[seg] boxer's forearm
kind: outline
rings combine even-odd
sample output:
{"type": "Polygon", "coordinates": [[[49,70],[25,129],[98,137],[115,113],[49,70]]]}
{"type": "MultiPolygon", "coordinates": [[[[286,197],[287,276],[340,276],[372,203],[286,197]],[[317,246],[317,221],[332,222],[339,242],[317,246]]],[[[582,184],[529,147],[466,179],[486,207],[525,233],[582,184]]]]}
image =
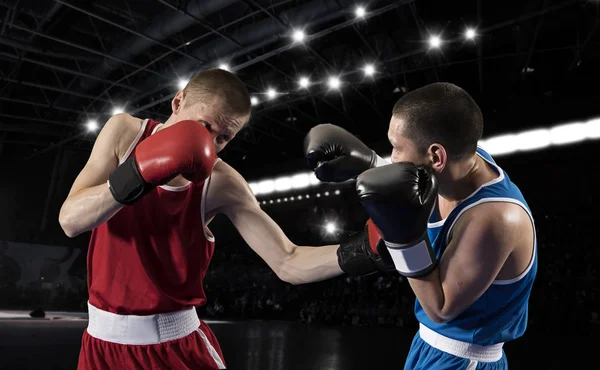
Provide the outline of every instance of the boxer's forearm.
{"type": "Polygon", "coordinates": [[[74,237],[80,234],[91,230],[105,222],[117,213],[123,206],[116,201],[109,190],[107,182],[90,188],[84,189],[68,197],[61,208],[59,216],[59,222],[66,235],[70,237],[74,237]]]}
{"type": "Polygon", "coordinates": [[[327,246],[314,247],[302,246],[295,246],[292,253],[285,259],[281,266],[279,275],[287,282],[294,284],[301,284],[320,281],[334,277],[342,274],[343,272],[339,266],[336,252],[340,245],[329,245],[327,246]]]}
{"type": "Polygon", "coordinates": [[[440,281],[440,276],[439,267],[436,267],[432,272],[425,276],[417,278],[408,278],[409,283],[418,300],[426,313],[431,320],[437,323],[443,323],[448,321],[451,319],[444,310],[445,302],[444,290],[440,281]]]}

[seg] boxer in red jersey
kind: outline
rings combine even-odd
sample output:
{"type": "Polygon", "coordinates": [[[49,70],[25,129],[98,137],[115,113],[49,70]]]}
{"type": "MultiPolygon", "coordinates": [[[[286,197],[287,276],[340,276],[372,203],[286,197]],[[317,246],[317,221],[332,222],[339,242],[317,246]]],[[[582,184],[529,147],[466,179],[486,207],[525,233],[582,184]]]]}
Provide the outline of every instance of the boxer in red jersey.
{"type": "MultiPolygon", "coordinates": [[[[342,274],[361,275],[389,268],[369,247],[366,231],[340,246],[303,247],[295,246],[261,208],[246,182],[239,173],[216,156],[249,120],[251,105],[246,87],[234,74],[218,69],[200,71],[172,101],[172,114],[165,123],[118,114],[109,119],[99,134],[88,161],[76,179],[60,211],[59,221],[66,235],[73,237],[87,231],[92,231],[88,254],[89,325],[83,336],[78,369],[225,369],[225,363],[219,344],[209,327],[197,317],[195,307],[206,303],[202,283],[214,249],[214,238],[207,226],[216,214],[223,213],[229,218],[250,247],[259,254],[282,280],[294,284],[318,281],[342,274]]],[[[365,156],[365,170],[375,161],[365,156]]]]}

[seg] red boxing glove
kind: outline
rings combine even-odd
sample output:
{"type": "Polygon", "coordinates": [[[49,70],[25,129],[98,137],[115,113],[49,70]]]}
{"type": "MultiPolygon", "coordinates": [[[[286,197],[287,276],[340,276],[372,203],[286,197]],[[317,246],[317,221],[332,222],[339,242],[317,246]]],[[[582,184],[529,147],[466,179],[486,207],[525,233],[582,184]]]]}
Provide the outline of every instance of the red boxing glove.
{"type": "Polygon", "coordinates": [[[369,218],[366,224],[368,232],[369,244],[371,250],[374,254],[378,255],[380,254],[378,250],[378,245],[381,240],[382,239],[380,230],[377,227],[372,220],[372,219],[369,218]]]}
{"type": "Polygon", "coordinates": [[[113,170],[109,177],[109,186],[111,193],[117,202],[126,205],[131,205],[135,203],[156,186],[167,183],[179,175],[193,182],[199,182],[205,180],[212,172],[216,157],[215,149],[212,137],[206,128],[198,122],[190,120],[185,120],[157,132],[144,140],[136,147],[134,155],[130,156],[125,162],[113,170]]]}
{"type": "Polygon", "coordinates": [[[213,140],[207,129],[198,122],[189,120],[179,122],[152,135],[144,140],[136,147],[135,156],[139,171],[144,180],[151,184],[158,185],[166,183],[180,174],[189,181],[198,182],[207,178],[213,170],[216,156],[213,140]]]}

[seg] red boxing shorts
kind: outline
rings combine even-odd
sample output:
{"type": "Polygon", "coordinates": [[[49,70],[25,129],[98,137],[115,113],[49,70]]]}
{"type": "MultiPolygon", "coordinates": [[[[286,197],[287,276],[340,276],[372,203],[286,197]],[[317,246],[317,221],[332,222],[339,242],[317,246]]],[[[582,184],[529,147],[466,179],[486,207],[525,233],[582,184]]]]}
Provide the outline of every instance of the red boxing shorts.
{"type": "Polygon", "coordinates": [[[78,370],[89,369],[175,369],[226,369],[220,347],[214,334],[208,326],[198,318],[194,307],[183,311],[146,316],[120,315],[100,310],[88,304],[90,318],[88,327],[83,336],[78,366],[78,370]]]}

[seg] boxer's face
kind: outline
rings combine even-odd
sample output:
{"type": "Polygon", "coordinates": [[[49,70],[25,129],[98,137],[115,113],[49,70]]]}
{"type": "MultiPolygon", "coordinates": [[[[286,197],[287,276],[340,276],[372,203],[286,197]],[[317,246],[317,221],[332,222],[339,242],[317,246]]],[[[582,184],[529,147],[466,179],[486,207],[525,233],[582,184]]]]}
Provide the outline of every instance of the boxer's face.
{"type": "Polygon", "coordinates": [[[390,122],[388,133],[388,138],[393,148],[391,158],[392,163],[405,162],[410,162],[419,165],[430,165],[428,157],[418,148],[415,142],[403,135],[404,131],[404,123],[403,119],[393,116],[390,122]]]}
{"type": "Polygon", "coordinates": [[[215,147],[217,153],[221,151],[235,136],[241,129],[248,120],[249,116],[241,117],[235,117],[224,114],[227,110],[223,103],[218,99],[214,99],[212,103],[208,104],[201,102],[191,102],[184,97],[179,105],[172,111],[176,122],[184,120],[192,120],[197,121],[203,124],[211,134],[215,147]]]}

